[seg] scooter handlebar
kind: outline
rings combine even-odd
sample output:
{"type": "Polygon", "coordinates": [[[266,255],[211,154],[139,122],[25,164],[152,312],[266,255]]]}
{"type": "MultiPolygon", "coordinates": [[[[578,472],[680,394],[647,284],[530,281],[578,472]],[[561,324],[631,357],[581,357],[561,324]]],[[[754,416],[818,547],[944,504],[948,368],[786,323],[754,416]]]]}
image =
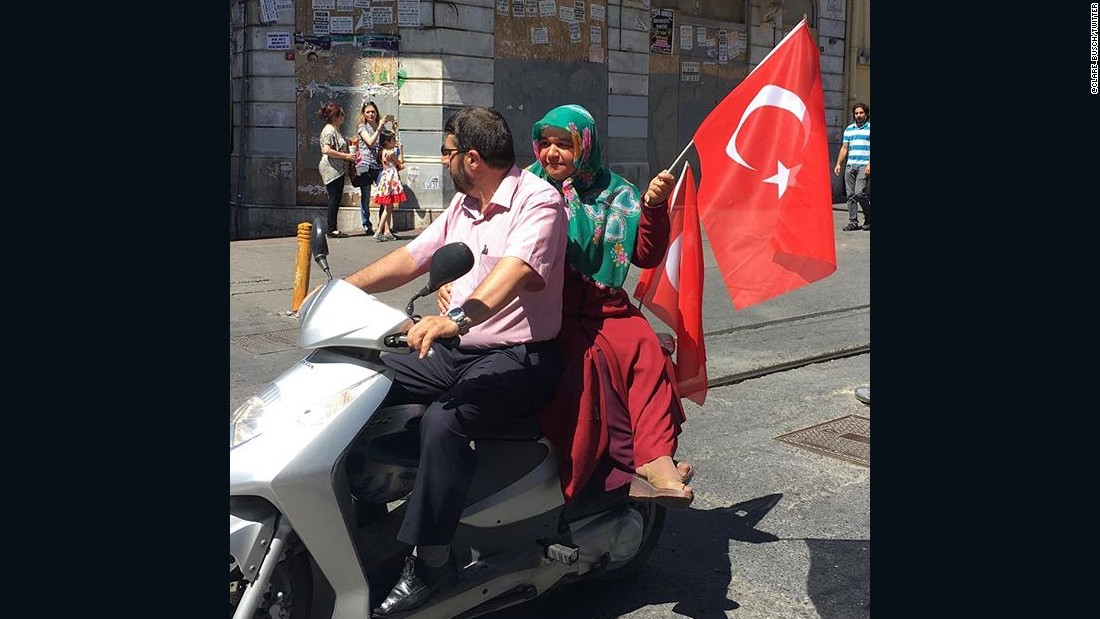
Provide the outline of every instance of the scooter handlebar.
{"type": "MultiPolygon", "coordinates": [[[[384,336],[383,342],[387,347],[396,348],[408,347],[407,333],[395,333],[384,336]]],[[[460,337],[455,336],[453,337],[437,339],[436,342],[448,348],[454,348],[460,343],[460,337]]]]}

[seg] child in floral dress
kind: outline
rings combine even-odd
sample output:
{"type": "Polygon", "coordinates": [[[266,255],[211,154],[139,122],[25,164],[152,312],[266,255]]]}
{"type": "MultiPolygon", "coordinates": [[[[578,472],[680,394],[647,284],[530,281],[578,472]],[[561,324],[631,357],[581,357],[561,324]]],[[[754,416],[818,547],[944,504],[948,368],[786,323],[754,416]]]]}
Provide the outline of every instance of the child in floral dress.
{"type": "Polygon", "coordinates": [[[374,236],[377,241],[398,240],[392,232],[391,225],[393,211],[396,206],[408,199],[398,173],[404,166],[403,152],[394,132],[383,128],[380,133],[382,171],[379,175],[375,195],[375,202],[384,208],[384,212],[380,215],[377,232],[374,236]]]}

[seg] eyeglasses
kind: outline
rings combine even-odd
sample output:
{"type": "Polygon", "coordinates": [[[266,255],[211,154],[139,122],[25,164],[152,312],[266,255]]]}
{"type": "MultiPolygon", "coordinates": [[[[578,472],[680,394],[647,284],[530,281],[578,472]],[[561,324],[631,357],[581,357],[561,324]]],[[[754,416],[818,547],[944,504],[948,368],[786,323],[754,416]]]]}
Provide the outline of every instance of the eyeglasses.
{"type": "Polygon", "coordinates": [[[448,156],[454,153],[467,152],[471,149],[448,148],[442,145],[440,151],[442,156],[448,156]]]}

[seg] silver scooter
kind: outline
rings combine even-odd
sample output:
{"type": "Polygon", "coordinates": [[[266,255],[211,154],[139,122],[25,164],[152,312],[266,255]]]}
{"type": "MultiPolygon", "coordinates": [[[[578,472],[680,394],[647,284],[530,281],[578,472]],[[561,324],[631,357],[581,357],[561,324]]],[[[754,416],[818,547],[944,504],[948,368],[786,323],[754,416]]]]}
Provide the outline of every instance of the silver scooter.
{"type": "MultiPolygon", "coordinates": [[[[230,418],[230,614],[232,618],[367,619],[397,581],[411,547],[395,539],[405,511],[403,500],[413,487],[419,452],[419,424],[425,405],[380,406],[392,383],[392,372],[381,363],[381,354],[411,354],[403,336],[416,320],[413,303],[470,270],[474,258],[468,246],[456,242],[440,248],[431,260],[428,284],[413,297],[403,313],[330,273],[323,223],[318,219],[312,229],[311,252],[330,279],[301,303],[298,345],[313,351],[238,408],[230,418]]],[[[613,493],[591,490],[564,505],[554,450],[533,420],[473,441],[479,464],[450,550],[460,568],[457,582],[401,619],[471,618],[527,601],[555,587],[582,580],[622,579],[638,571],[656,545],[665,521],[664,506],[630,500],[627,487],[613,493]]]]}

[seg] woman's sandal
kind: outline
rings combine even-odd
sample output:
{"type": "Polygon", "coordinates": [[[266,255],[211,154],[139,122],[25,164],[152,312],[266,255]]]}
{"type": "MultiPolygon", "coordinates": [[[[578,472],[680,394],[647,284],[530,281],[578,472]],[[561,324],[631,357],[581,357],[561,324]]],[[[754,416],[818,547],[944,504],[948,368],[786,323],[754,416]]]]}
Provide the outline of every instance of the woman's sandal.
{"type": "Polygon", "coordinates": [[[652,501],[667,508],[680,509],[687,508],[694,499],[693,491],[686,486],[679,490],[668,488],[658,488],[644,478],[638,475],[633,475],[631,479],[629,493],[630,498],[639,501],[652,501]]]}
{"type": "MultiPolygon", "coordinates": [[[[695,499],[692,489],[679,479],[668,478],[655,473],[646,463],[637,469],[637,474],[632,477],[629,496],[637,500],[650,500],[671,508],[685,508],[695,499]]],[[[694,475],[694,471],[690,464],[685,463],[685,467],[677,466],[678,471],[682,476],[686,472],[689,478],[694,475]]]]}

